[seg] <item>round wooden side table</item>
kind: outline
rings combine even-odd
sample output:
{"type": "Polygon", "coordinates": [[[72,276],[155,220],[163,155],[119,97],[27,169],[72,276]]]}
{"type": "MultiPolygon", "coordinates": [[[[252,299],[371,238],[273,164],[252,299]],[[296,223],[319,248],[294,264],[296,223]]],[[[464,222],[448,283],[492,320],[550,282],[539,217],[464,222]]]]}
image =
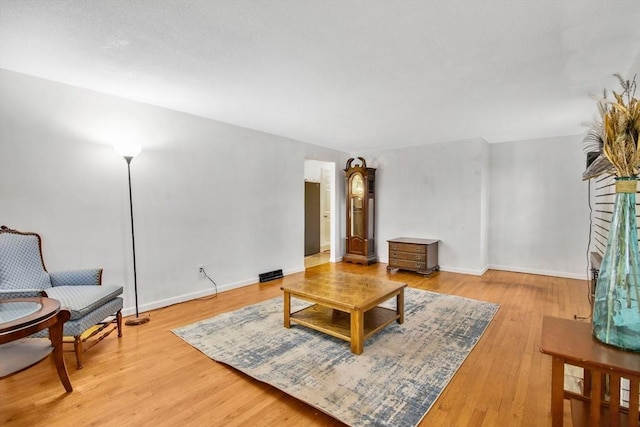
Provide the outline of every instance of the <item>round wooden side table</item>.
{"type": "Polygon", "coordinates": [[[59,301],[50,298],[40,297],[38,298],[28,298],[0,300],[0,379],[7,377],[30,368],[52,354],[58,375],[66,391],[70,392],[73,390],[64,361],[62,344],[63,330],[63,325],[70,317],[70,312],[65,309],[61,309],[59,301]],[[49,329],[49,339],[25,338],[44,329],[49,329]]]}

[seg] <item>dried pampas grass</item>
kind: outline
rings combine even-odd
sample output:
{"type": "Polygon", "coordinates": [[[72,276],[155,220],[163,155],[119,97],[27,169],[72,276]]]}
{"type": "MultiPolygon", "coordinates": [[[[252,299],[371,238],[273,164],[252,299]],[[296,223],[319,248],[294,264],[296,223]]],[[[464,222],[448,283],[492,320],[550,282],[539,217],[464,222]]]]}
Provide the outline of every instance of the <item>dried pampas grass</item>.
{"type": "Polygon", "coordinates": [[[618,74],[614,74],[623,90],[620,94],[612,92],[615,100],[609,100],[606,89],[601,98],[596,98],[598,107],[598,116],[589,124],[589,129],[583,140],[583,149],[585,153],[594,152],[600,152],[597,167],[590,166],[583,175],[583,179],[594,178],[605,173],[614,173],[619,177],[628,177],[637,176],[640,172],[640,149],[639,145],[640,121],[640,101],[635,97],[636,85],[636,76],[631,80],[625,80],[618,74]]]}
{"type": "Polygon", "coordinates": [[[618,177],[628,177],[637,176],[640,171],[640,147],[638,146],[640,130],[640,103],[635,96],[636,85],[635,76],[632,81],[624,80],[620,75],[616,75],[624,92],[620,94],[613,92],[616,101],[606,101],[602,127],[603,153],[615,168],[615,172],[618,177]]]}

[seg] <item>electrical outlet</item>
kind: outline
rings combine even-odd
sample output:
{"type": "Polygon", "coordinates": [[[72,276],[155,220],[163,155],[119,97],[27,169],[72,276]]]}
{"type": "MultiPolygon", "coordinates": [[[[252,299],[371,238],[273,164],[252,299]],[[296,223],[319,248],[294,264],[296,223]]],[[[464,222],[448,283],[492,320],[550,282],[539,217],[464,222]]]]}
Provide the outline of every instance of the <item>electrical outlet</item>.
{"type": "Polygon", "coordinates": [[[205,274],[204,265],[198,265],[197,267],[198,271],[198,275],[201,277],[204,277],[205,274]]]}

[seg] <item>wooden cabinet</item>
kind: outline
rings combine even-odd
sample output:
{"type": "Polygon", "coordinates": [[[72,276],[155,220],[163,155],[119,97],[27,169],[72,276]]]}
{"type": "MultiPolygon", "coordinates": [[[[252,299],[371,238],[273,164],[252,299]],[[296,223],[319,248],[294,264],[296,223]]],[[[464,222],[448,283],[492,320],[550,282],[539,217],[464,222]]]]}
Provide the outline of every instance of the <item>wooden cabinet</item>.
{"type": "Polygon", "coordinates": [[[389,259],[387,271],[394,269],[400,269],[412,271],[427,275],[439,270],[438,259],[438,244],[439,240],[399,237],[394,239],[388,240],[389,248],[389,259]]]}

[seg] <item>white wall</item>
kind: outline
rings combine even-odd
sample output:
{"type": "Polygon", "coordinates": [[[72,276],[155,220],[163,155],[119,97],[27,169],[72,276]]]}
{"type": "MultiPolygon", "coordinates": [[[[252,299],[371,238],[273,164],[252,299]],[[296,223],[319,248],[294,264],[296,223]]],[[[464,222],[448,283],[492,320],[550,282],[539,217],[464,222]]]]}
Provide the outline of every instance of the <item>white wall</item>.
{"type": "Polygon", "coordinates": [[[483,267],[483,271],[486,271],[490,262],[489,255],[490,235],[489,231],[490,223],[490,197],[491,193],[490,176],[490,146],[485,140],[481,145],[481,177],[480,184],[481,188],[480,213],[480,237],[481,259],[481,264],[483,267]]]}
{"type": "Polygon", "coordinates": [[[304,173],[304,177],[305,181],[312,182],[321,183],[321,170],[326,164],[325,162],[321,162],[316,160],[306,160],[305,163],[304,173]]]}
{"type": "Polygon", "coordinates": [[[486,268],[485,238],[487,225],[483,223],[482,212],[488,196],[488,187],[482,177],[488,165],[487,144],[482,138],[466,141],[441,143],[398,149],[364,153],[368,167],[376,167],[377,195],[377,252],[381,261],[388,262],[388,239],[399,237],[410,237],[439,239],[439,263],[442,270],[473,274],[482,274],[486,268]]]}
{"type": "Polygon", "coordinates": [[[582,135],[552,138],[490,145],[490,258],[491,268],[577,278],[587,278],[587,247],[589,227],[588,186],[581,178],[586,160],[581,148],[582,135]]]}
{"type": "MultiPolygon", "coordinates": [[[[212,285],[198,277],[196,265],[203,264],[222,290],[255,282],[259,273],[281,267],[287,274],[304,268],[304,161],[310,159],[335,163],[335,212],[339,219],[332,236],[338,261],[344,250],[344,166],[348,154],[280,137],[6,71],[0,69],[0,224],[43,234],[45,262],[50,270],[104,266],[104,282],[125,284],[125,314],[132,313],[133,291],[126,163],[110,148],[112,143],[130,139],[143,145],[143,153],[132,162],[140,308],[145,310],[212,293],[212,285]]],[[[488,267],[570,277],[586,277],[586,250],[588,227],[586,184],[580,180],[584,165],[580,136],[489,145],[482,139],[356,154],[364,156],[369,166],[378,168],[377,252],[382,263],[388,261],[387,238],[410,236],[441,239],[440,262],[442,269],[479,275],[488,267]]]]}
{"type": "MultiPolygon", "coordinates": [[[[125,285],[125,314],[131,313],[134,301],[126,162],[112,150],[111,144],[130,139],[143,145],[143,152],[131,163],[140,310],[145,310],[211,293],[213,289],[209,282],[198,278],[197,265],[202,264],[221,290],[256,282],[259,273],[281,268],[287,273],[304,270],[304,157],[343,164],[348,156],[344,153],[148,105],[2,70],[0,76],[0,223],[19,229],[39,232],[43,237],[43,247],[46,265],[50,271],[101,266],[104,270],[104,282],[125,285]]],[[[338,185],[337,192],[343,195],[343,185],[338,185]]],[[[336,251],[343,253],[340,239],[336,251]]]]}
{"type": "Polygon", "coordinates": [[[381,261],[388,262],[387,239],[395,237],[416,237],[441,239],[439,260],[442,270],[481,275],[488,268],[583,279],[587,276],[586,253],[589,228],[589,211],[587,203],[587,183],[580,180],[586,161],[581,149],[582,135],[492,145],[481,139],[428,145],[363,154],[370,166],[378,168],[377,175],[378,193],[377,252],[381,261]]]}

